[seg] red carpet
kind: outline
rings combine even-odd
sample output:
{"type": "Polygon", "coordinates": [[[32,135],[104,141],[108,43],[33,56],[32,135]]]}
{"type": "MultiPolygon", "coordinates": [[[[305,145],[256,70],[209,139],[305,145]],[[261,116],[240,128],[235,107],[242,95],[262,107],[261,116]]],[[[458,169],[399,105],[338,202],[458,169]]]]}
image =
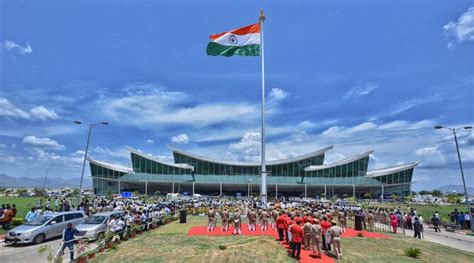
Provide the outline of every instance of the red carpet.
{"type": "MultiPolygon", "coordinates": [[[[197,236],[195,235],[202,236],[232,236],[233,227],[229,227],[229,231],[226,232],[222,231],[220,227],[216,227],[211,233],[211,231],[207,232],[207,226],[195,226],[190,229],[188,233],[188,236],[197,236]]],[[[242,235],[251,236],[258,236],[262,235],[269,236],[275,236],[276,238],[277,233],[269,227],[270,228],[266,231],[260,231],[259,229],[255,231],[248,231],[247,224],[242,224],[242,235]]]]}
{"type": "Polygon", "coordinates": [[[342,235],[342,237],[357,237],[358,232],[359,233],[362,233],[364,237],[371,238],[389,238],[389,237],[383,234],[375,232],[371,232],[363,230],[361,231],[357,231],[351,228],[347,228],[345,232],[342,235]]]}
{"type": "MultiPolygon", "coordinates": [[[[214,231],[207,231],[207,226],[195,226],[190,229],[187,236],[232,236],[232,228],[231,226],[227,232],[222,231],[220,227],[216,227],[214,231]]],[[[331,263],[335,262],[335,259],[328,256],[323,252],[322,259],[310,257],[312,251],[302,249],[299,262],[302,263],[320,262],[327,263],[331,263]]],[[[278,237],[278,233],[274,230],[270,228],[266,231],[248,231],[247,224],[242,224],[242,235],[249,236],[257,236],[261,235],[266,236],[273,236],[276,240],[278,237]]],[[[356,231],[352,229],[348,228],[342,236],[343,237],[356,237],[358,233],[363,233],[364,237],[369,238],[389,238],[388,236],[378,233],[374,232],[362,231],[356,231]]],[[[279,243],[291,254],[291,250],[289,246],[284,241],[279,243]]]]}

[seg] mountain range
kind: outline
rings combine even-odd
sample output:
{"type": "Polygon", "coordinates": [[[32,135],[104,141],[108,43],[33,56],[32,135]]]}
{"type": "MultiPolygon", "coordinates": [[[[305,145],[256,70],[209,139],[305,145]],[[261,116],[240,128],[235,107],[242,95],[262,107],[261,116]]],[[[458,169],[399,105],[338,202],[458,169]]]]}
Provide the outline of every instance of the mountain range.
{"type": "MultiPolygon", "coordinates": [[[[42,188],[44,185],[44,178],[19,177],[10,176],[6,174],[2,173],[0,176],[0,187],[5,188],[9,188],[13,187],[18,188],[32,188],[37,187],[42,188]]],[[[55,177],[47,177],[46,188],[61,188],[63,187],[78,188],[80,183],[80,177],[74,178],[69,178],[67,179],[55,177]]],[[[83,188],[90,189],[92,188],[92,182],[89,178],[85,178],[83,182],[83,188]]]]}
{"type": "MultiPolygon", "coordinates": [[[[455,191],[459,193],[464,193],[464,189],[462,185],[454,185],[450,184],[452,185],[447,185],[436,188],[436,190],[438,190],[444,193],[452,192],[455,191]]],[[[467,192],[468,190],[469,195],[473,195],[474,193],[474,187],[467,187],[467,192]]]]}

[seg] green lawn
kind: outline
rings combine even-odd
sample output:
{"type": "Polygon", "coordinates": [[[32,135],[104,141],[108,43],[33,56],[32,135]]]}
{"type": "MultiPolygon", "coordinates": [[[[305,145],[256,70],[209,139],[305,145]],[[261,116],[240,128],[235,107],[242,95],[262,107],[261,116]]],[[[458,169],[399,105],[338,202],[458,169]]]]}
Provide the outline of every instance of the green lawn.
{"type": "MultiPolygon", "coordinates": [[[[251,237],[247,236],[213,237],[198,236],[188,237],[186,234],[191,227],[197,225],[206,225],[206,217],[198,217],[188,216],[188,224],[181,224],[174,222],[153,231],[148,231],[134,239],[122,243],[117,250],[110,250],[103,254],[98,255],[96,262],[297,262],[288,256],[285,250],[272,237],[264,236],[251,237]],[[225,250],[219,249],[219,245],[227,245],[225,250]]],[[[472,262],[474,254],[424,241],[400,235],[387,234],[390,239],[372,239],[363,237],[343,238],[342,244],[344,258],[337,262],[458,262],[472,262]],[[410,247],[420,248],[422,254],[419,259],[413,259],[405,256],[403,250],[410,247]]]]}
{"type": "MultiPolygon", "coordinates": [[[[20,218],[24,219],[26,215],[26,214],[31,208],[35,206],[36,201],[41,199],[42,198],[34,197],[0,197],[0,204],[9,204],[11,205],[16,204],[17,209],[17,213],[16,218],[20,218]]],[[[5,234],[3,233],[7,232],[0,228],[0,234],[5,234]]],[[[43,205],[44,207],[45,200],[47,199],[43,198],[42,206],[43,205]]],[[[52,201],[51,204],[52,208],[54,208],[54,201],[52,201]]]]}
{"type": "MultiPolygon", "coordinates": [[[[424,219],[428,219],[432,216],[435,211],[438,211],[442,219],[442,220],[449,221],[448,213],[454,211],[455,207],[456,208],[460,211],[467,211],[467,207],[464,205],[419,205],[415,204],[409,206],[417,209],[417,213],[422,215],[424,219]]],[[[405,204],[399,204],[383,203],[385,204],[380,204],[377,206],[381,207],[392,208],[390,209],[401,207],[402,211],[407,211],[407,205],[405,204]]]]}

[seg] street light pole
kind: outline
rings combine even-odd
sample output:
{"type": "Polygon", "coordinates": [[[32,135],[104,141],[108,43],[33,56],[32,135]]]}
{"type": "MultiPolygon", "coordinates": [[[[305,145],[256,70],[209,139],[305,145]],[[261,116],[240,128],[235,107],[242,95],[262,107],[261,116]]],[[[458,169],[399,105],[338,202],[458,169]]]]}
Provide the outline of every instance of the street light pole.
{"type": "Polygon", "coordinates": [[[48,174],[50,169],[47,169],[45,175],[44,183],[43,188],[45,192],[46,190],[46,186],[48,174]]]}
{"type": "MultiPolygon", "coordinates": [[[[459,147],[458,143],[456,130],[460,128],[449,128],[441,126],[436,126],[435,129],[440,129],[444,128],[449,130],[453,133],[455,141],[456,149],[460,168],[463,184],[463,186],[465,194],[467,207],[469,215],[472,217],[471,209],[470,205],[469,196],[467,190],[464,174],[463,169],[459,147]]],[[[473,128],[470,126],[466,126],[462,128],[467,130],[473,128]]],[[[474,228],[473,224],[471,224],[471,230],[473,230],[474,228]]],[[[473,221],[471,217],[471,222],[473,221]]]]}
{"type": "MultiPolygon", "coordinates": [[[[90,141],[92,130],[92,128],[96,126],[98,123],[90,123],[89,126],[87,142],[85,152],[82,169],[80,182],[79,193],[76,209],[79,210],[79,206],[81,202],[82,194],[83,179],[84,175],[85,168],[88,152],[90,141]]],[[[104,125],[108,125],[110,123],[106,122],[101,122],[100,124],[104,125]]],[[[82,124],[82,122],[80,121],[74,121],[75,124],[82,124]]]]}

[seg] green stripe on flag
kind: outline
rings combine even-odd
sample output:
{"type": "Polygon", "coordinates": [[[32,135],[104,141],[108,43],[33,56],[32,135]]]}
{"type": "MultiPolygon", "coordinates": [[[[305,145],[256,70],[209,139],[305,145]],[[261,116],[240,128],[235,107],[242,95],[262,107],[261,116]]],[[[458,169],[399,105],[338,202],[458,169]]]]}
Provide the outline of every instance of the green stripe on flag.
{"type": "Polygon", "coordinates": [[[227,56],[227,57],[235,55],[246,56],[260,56],[260,45],[256,44],[249,45],[243,46],[226,46],[213,42],[209,42],[208,46],[207,47],[207,55],[216,56],[227,56]]]}

